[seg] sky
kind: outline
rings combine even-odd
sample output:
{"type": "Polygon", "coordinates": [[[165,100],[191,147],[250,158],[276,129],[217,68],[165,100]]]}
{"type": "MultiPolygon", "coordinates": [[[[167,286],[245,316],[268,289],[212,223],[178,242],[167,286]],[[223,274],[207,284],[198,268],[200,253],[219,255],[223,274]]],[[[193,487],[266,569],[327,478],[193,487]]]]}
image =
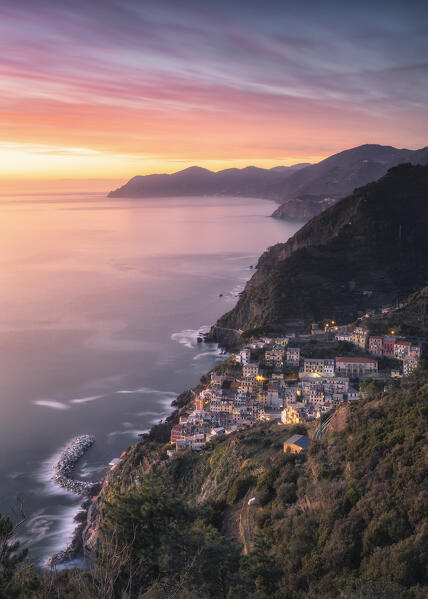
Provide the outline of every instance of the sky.
{"type": "Polygon", "coordinates": [[[215,170],[252,164],[266,167],[299,162],[315,162],[344,149],[365,143],[377,143],[414,149],[428,145],[428,4],[419,0],[366,2],[242,0],[0,0],[0,181],[4,187],[46,180],[121,180],[139,173],[170,172],[196,164],[215,170]]]}

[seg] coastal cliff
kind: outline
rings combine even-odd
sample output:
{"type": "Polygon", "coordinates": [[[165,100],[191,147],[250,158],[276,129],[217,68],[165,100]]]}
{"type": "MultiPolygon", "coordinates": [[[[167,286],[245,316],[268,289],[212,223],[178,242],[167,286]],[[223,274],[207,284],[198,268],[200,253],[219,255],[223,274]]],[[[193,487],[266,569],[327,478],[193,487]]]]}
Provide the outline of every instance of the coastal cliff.
{"type": "MultiPolygon", "coordinates": [[[[213,332],[223,329],[234,329],[243,331],[254,328],[284,329],[291,323],[300,322],[304,325],[326,318],[333,318],[339,322],[349,322],[366,310],[387,303],[395,302],[424,285],[428,277],[428,167],[408,165],[394,167],[380,180],[361,188],[311,220],[286,242],[269,248],[259,260],[255,274],[248,283],[235,308],[219,319],[213,332]]],[[[222,341],[221,335],[216,334],[217,340],[222,341]]]]}

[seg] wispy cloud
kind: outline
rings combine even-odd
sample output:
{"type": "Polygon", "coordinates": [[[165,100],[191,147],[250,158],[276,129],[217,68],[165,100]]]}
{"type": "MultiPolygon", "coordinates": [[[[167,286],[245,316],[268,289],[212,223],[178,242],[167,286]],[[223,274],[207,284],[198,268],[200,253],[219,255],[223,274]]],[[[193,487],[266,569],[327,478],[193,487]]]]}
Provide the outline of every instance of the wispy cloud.
{"type": "Polygon", "coordinates": [[[421,2],[410,7],[400,3],[362,1],[357,4],[334,1],[295,3],[268,1],[262,4],[250,1],[204,3],[188,0],[178,3],[174,1],[100,0],[65,3],[52,0],[3,0],[0,24],[0,119],[3,140],[20,143],[38,143],[59,147],[50,151],[59,156],[73,158],[73,147],[88,148],[88,152],[157,155],[161,161],[193,158],[227,160],[264,156],[272,159],[287,155],[319,154],[321,145],[328,152],[371,140],[414,147],[424,145],[428,118],[428,82],[424,57],[428,55],[428,40],[423,25],[428,15],[428,8],[421,2]]]}

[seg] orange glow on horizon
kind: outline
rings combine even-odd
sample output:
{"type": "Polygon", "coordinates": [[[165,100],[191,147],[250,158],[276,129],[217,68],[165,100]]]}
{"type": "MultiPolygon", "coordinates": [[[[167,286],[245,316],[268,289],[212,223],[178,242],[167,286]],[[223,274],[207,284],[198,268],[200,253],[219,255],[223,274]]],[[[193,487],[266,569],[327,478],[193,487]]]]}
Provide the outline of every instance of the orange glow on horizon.
{"type": "MultiPolygon", "coordinates": [[[[351,29],[338,25],[334,36],[323,8],[309,20],[306,8],[295,21],[289,18],[290,9],[285,6],[274,16],[260,6],[258,19],[246,6],[198,3],[161,7],[158,3],[52,2],[35,3],[6,1],[0,24],[0,37],[2,45],[0,115],[0,193],[6,182],[51,181],[61,179],[111,179],[123,182],[136,175],[174,172],[195,164],[213,170],[253,165],[267,168],[304,162],[315,163],[342,150],[370,143],[417,149],[426,145],[426,96],[418,45],[412,51],[413,24],[404,30],[402,14],[393,43],[389,28],[382,54],[373,49],[381,38],[374,27],[367,45],[352,34],[352,21],[345,10],[351,29]],[[403,56],[402,47],[410,56],[403,56]]],[[[385,26],[383,14],[377,24],[381,32],[385,26]]],[[[361,18],[359,8],[353,18],[361,18]]]]}
{"type": "Polygon", "coordinates": [[[300,162],[318,162],[323,156],[293,156],[279,160],[272,158],[227,158],[199,159],[191,157],[187,159],[157,156],[141,156],[134,154],[105,152],[78,147],[65,147],[34,144],[0,143],[0,179],[1,191],[25,190],[34,186],[38,189],[65,189],[70,187],[85,190],[88,184],[91,190],[108,190],[123,184],[133,176],[160,173],[172,173],[190,166],[197,165],[215,171],[230,168],[241,168],[251,165],[263,168],[270,168],[280,165],[288,166],[300,162]]]}

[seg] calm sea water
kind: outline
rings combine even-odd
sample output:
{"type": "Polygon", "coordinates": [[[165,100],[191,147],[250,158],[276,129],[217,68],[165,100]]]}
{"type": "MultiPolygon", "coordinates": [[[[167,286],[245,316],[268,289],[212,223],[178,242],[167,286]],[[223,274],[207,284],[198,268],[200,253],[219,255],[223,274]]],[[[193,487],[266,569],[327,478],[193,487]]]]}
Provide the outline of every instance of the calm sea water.
{"type": "Polygon", "coordinates": [[[210,369],[219,358],[216,345],[196,344],[197,333],[233,306],[258,257],[265,247],[287,239],[299,226],[267,218],[276,206],[265,200],[209,197],[142,200],[111,200],[101,196],[0,197],[0,511],[10,513],[18,496],[23,496],[27,519],[20,531],[21,539],[30,546],[32,557],[41,563],[53,552],[65,546],[74,526],[72,518],[81,499],[56,487],[51,480],[57,454],[76,434],[95,433],[96,445],[84,456],[80,473],[89,480],[98,478],[105,470],[108,462],[136,440],[138,434],[169,413],[169,404],[179,392],[196,384],[201,374],[210,369]]]}

